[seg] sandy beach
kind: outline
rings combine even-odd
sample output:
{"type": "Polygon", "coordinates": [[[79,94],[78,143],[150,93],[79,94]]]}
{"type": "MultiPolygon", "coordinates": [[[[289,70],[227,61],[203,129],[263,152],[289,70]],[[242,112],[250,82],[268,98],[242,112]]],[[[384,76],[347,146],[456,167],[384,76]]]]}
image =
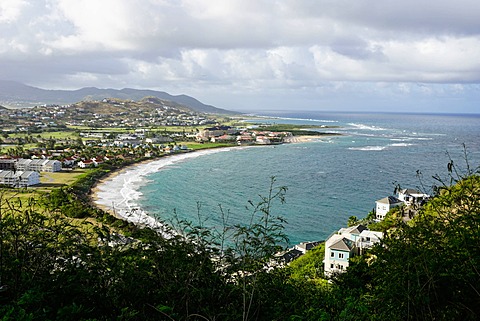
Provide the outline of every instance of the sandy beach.
{"type": "Polygon", "coordinates": [[[90,197],[93,205],[103,210],[108,212],[116,217],[136,224],[145,225],[157,229],[163,230],[163,225],[157,220],[141,209],[137,203],[142,194],[138,191],[140,187],[149,182],[145,177],[160,170],[165,167],[193,158],[214,153],[230,151],[232,147],[226,148],[208,149],[188,153],[176,154],[145,161],[131,165],[111,173],[97,182],[92,189],[90,197]]]}
{"type": "Polygon", "coordinates": [[[312,142],[321,140],[325,138],[325,135],[322,136],[318,135],[319,136],[313,135],[306,135],[302,136],[294,136],[286,137],[284,140],[285,143],[301,143],[312,142]]]}

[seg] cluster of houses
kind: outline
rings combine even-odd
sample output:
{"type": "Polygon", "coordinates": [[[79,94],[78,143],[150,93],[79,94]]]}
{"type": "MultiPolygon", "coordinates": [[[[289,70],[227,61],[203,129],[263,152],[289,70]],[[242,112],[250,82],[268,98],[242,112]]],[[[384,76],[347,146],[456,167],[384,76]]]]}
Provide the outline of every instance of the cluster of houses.
{"type": "MultiPolygon", "coordinates": [[[[330,276],[336,273],[340,273],[346,270],[349,264],[349,259],[357,255],[361,255],[376,244],[380,242],[383,237],[383,233],[376,231],[372,231],[362,225],[358,225],[347,228],[343,228],[329,236],[325,243],[325,248],[324,271],[326,276],[330,276]]],[[[393,196],[389,196],[376,201],[375,212],[375,221],[381,221],[391,209],[402,206],[406,209],[403,213],[405,219],[411,219],[416,212],[431,196],[414,189],[399,189],[397,197],[393,196]]]]}
{"type": "Polygon", "coordinates": [[[32,108],[0,109],[0,116],[5,120],[3,124],[13,131],[28,131],[68,125],[75,126],[85,126],[109,128],[126,126],[130,127],[151,126],[201,126],[215,122],[202,113],[191,110],[181,109],[174,106],[174,103],[153,99],[148,99],[138,102],[106,98],[101,101],[93,101],[61,106],[57,105],[50,105],[36,106],[32,108]],[[102,111],[113,107],[118,109],[115,113],[102,111]],[[130,109],[130,111],[123,111],[125,107],[130,109]]]}
{"type": "Polygon", "coordinates": [[[357,225],[347,228],[343,228],[329,236],[325,243],[324,272],[326,276],[330,276],[336,273],[344,272],[347,268],[349,264],[349,259],[357,255],[362,255],[367,250],[371,248],[383,238],[383,232],[373,231],[362,225],[357,225]]]}
{"type": "MultiPolygon", "coordinates": [[[[376,244],[380,243],[383,237],[383,233],[378,231],[369,230],[366,226],[359,224],[354,226],[343,228],[331,234],[325,241],[324,270],[325,276],[330,277],[338,273],[345,272],[349,265],[349,259],[358,255],[362,255],[376,244]]],[[[379,222],[384,219],[386,215],[391,209],[402,206],[403,219],[410,219],[422,205],[426,203],[431,196],[414,189],[398,189],[397,197],[389,196],[376,201],[375,214],[375,221],[379,222]]],[[[297,245],[285,252],[280,254],[287,263],[304,254],[323,242],[303,242],[297,245]]]]}
{"type": "Polygon", "coordinates": [[[375,212],[375,219],[379,221],[383,220],[388,212],[392,209],[396,207],[406,206],[407,210],[404,214],[407,218],[411,218],[415,214],[417,209],[426,203],[431,196],[414,189],[399,189],[398,192],[398,197],[393,196],[389,196],[376,201],[375,212]]]}

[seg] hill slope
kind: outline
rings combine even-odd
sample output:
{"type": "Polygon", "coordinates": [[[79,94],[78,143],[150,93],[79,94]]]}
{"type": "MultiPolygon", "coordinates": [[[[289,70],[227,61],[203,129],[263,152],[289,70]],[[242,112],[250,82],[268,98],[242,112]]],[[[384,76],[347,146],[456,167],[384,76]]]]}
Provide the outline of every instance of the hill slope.
{"type": "Polygon", "coordinates": [[[137,101],[147,96],[151,96],[170,101],[183,105],[195,111],[204,113],[227,114],[237,114],[239,113],[204,104],[192,97],[185,95],[171,95],[165,92],[152,90],[145,90],[126,88],[120,90],[114,89],[101,89],[94,87],[88,87],[76,90],[47,90],[26,85],[19,82],[0,80],[0,103],[4,105],[8,105],[25,107],[29,106],[47,104],[59,104],[59,105],[75,103],[81,101],[101,100],[104,98],[116,98],[126,100],[133,100],[137,101]]]}

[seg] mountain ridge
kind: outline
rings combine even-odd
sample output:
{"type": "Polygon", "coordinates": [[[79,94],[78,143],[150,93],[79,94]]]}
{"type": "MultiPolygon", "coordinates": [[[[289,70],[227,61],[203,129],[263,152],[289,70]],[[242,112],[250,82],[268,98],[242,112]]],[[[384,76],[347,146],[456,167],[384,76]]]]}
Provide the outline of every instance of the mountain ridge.
{"type": "Polygon", "coordinates": [[[237,112],[228,110],[205,104],[193,97],[184,94],[178,95],[172,95],[166,92],[147,89],[140,89],[128,88],[118,89],[108,88],[104,89],[95,87],[85,87],[74,90],[66,90],[44,89],[9,80],[0,80],[0,105],[7,105],[19,107],[30,107],[35,105],[52,104],[72,104],[82,101],[101,100],[105,98],[113,98],[138,101],[145,97],[151,96],[170,101],[183,105],[197,112],[219,114],[240,114],[237,112]]]}

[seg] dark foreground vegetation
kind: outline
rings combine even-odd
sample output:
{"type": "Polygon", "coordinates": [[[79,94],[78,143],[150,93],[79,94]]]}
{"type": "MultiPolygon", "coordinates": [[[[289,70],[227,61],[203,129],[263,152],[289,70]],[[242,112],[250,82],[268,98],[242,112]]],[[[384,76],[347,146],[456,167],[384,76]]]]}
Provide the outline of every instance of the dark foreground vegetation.
{"type": "Polygon", "coordinates": [[[454,169],[449,165],[451,182],[437,189],[437,194],[412,222],[391,220],[383,243],[364,256],[354,258],[347,272],[328,282],[322,279],[322,251],[318,250],[287,267],[275,266],[275,255],[285,241],[282,219],[271,213],[271,203],[284,201],[285,188],[275,186],[274,181],[266,196],[250,203],[252,222],[243,226],[227,226],[220,232],[204,228],[201,223],[177,222],[182,235],[165,238],[153,230],[132,225],[86,205],[85,199],[68,189],[55,190],[49,196],[26,202],[0,197],[0,320],[476,320],[480,319],[480,178],[478,170],[468,172],[453,179],[454,169]]]}

